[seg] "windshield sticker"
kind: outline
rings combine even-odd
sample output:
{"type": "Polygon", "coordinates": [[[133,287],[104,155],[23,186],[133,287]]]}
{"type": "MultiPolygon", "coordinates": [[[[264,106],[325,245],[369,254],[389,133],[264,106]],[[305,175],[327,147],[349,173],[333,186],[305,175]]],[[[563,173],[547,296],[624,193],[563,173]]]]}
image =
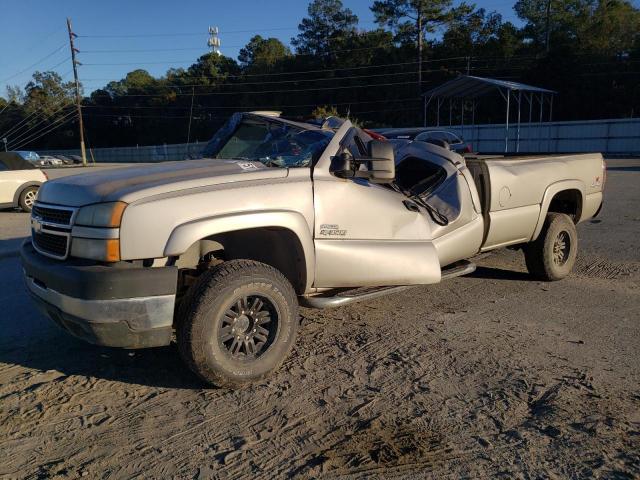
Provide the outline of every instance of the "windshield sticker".
{"type": "Polygon", "coordinates": [[[247,162],[241,162],[237,164],[244,170],[257,170],[258,168],[255,164],[247,162]]]}

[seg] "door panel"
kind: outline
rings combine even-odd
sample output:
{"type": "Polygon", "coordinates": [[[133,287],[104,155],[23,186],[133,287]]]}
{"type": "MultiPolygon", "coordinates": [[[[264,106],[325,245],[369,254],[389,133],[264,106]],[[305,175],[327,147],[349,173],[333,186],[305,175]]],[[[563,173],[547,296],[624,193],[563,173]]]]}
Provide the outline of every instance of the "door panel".
{"type": "Polygon", "coordinates": [[[431,242],[403,241],[339,240],[318,240],[316,244],[316,287],[347,287],[404,285],[438,283],[442,277],[435,247],[431,242]]]}
{"type": "Polygon", "coordinates": [[[19,171],[0,171],[0,204],[13,203],[15,193],[17,189],[25,180],[19,171]]]}
{"type": "Polygon", "coordinates": [[[327,177],[314,181],[315,228],[314,233],[316,248],[316,287],[331,287],[378,286],[432,283],[440,281],[440,266],[435,248],[432,243],[429,225],[421,213],[408,210],[404,204],[405,196],[385,187],[369,183],[361,179],[349,180],[327,177]]]}
{"type": "Polygon", "coordinates": [[[403,203],[405,196],[383,186],[370,183],[363,179],[345,180],[337,179],[318,180],[314,181],[315,237],[319,239],[364,240],[429,240],[430,234],[428,224],[420,214],[407,209],[403,203]]]}

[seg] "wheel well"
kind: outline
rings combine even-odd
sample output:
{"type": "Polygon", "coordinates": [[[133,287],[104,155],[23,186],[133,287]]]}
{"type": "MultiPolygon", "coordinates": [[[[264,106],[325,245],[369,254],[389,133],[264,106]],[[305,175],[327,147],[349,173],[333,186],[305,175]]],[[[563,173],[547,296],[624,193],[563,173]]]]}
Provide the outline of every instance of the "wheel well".
{"type": "Polygon", "coordinates": [[[20,196],[25,189],[29,187],[36,186],[34,187],[41,188],[39,187],[43,184],[40,182],[32,181],[22,184],[19,188],[18,187],[14,193],[14,197],[13,201],[14,205],[18,206],[19,204],[19,200],[20,196]]]}
{"type": "Polygon", "coordinates": [[[224,260],[241,259],[255,260],[269,265],[279,270],[290,282],[298,294],[303,294],[306,288],[307,273],[304,253],[301,242],[295,233],[287,228],[275,227],[260,227],[216,234],[196,242],[177,260],[176,265],[180,268],[195,268],[207,254],[215,253],[216,257],[224,260]]]}
{"type": "Polygon", "coordinates": [[[582,196],[580,191],[575,189],[570,189],[559,192],[555,194],[551,201],[547,212],[563,213],[569,215],[572,219],[574,223],[578,222],[581,216],[582,208],[582,196]]]}

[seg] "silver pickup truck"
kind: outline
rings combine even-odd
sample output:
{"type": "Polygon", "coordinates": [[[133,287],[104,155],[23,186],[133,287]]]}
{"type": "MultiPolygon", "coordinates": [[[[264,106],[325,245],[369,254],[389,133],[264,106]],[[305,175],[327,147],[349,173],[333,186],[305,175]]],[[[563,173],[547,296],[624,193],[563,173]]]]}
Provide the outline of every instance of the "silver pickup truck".
{"type": "Polygon", "coordinates": [[[475,266],[468,260],[478,253],[508,246],[522,249],[531,275],[544,280],[560,280],[572,270],[577,250],[576,224],[597,215],[602,203],[606,167],[600,154],[466,159],[441,146],[409,141],[385,141],[345,121],[301,124],[266,112],[234,114],[206,146],[202,159],[117,169],[56,179],[41,186],[31,217],[32,238],[23,244],[21,254],[27,288],[46,315],[70,333],[95,344],[127,348],[162,346],[176,339],[182,358],[204,381],[231,388],[262,379],[279,367],[292,347],[298,328],[298,305],[321,308],[349,304],[417,285],[430,284],[473,272],[475,266]]]}

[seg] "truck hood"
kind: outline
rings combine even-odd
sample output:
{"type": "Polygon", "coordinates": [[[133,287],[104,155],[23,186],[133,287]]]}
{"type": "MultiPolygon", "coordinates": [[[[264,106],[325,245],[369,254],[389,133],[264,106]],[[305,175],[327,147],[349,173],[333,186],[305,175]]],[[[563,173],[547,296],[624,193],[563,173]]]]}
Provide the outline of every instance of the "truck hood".
{"type": "Polygon", "coordinates": [[[129,203],[153,195],[226,183],[285,178],[289,169],[265,167],[262,163],[240,160],[200,159],[187,161],[167,162],[158,164],[111,169],[69,176],[45,182],[39,190],[38,201],[48,203],[76,207],[96,203],[121,200],[129,203]]]}

